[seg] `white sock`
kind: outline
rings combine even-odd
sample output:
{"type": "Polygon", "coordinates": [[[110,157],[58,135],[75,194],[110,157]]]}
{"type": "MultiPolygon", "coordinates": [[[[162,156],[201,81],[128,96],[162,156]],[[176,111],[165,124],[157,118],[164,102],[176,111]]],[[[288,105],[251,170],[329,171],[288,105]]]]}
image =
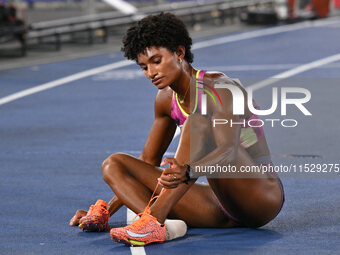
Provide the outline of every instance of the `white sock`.
{"type": "Polygon", "coordinates": [[[187,226],[185,222],[181,220],[173,220],[167,219],[165,220],[166,228],[166,235],[165,239],[166,241],[173,240],[173,239],[181,237],[185,235],[187,231],[187,226]]]}

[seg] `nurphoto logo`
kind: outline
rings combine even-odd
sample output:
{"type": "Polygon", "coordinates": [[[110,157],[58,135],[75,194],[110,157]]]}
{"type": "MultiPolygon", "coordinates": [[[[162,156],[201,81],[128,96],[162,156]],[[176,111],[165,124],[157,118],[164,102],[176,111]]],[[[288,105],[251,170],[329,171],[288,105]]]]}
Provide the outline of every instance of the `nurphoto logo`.
{"type": "MultiPolygon", "coordinates": [[[[279,97],[277,87],[272,87],[272,103],[270,109],[259,109],[254,105],[252,89],[246,88],[247,94],[247,104],[250,111],[252,113],[259,116],[268,116],[274,113],[278,109],[279,99],[280,101],[281,116],[287,116],[287,105],[292,105],[298,108],[303,115],[310,116],[313,114],[303,105],[310,101],[311,97],[311,93],[308,89],[296,87],[280,87],[280,98],[279,97]],[[299,98],[289,98],[287,94],[299,94],[299,98]]],[[[241,122],[233,122],[232,120],[224,119],[212,119],[214,128],[218,125],[247,125],[251,127],[260,127],[267,123],[271,124],[273,128],[278,121],[282,127],[296,127],[299,122],[295,119],[273,119],[267,118],[263,120],[261,119],[255,119],[251,118],[247,122],[244,118],[241,122]]],[[[231,92],[233,99],[233,115],[245,115],[245,97],[243,91],[237,86],[225,84],[215,84],[214,87],[205,85],[204,86],[209,88],[215,94],[221,105],[223,105],[220,96],[215,89],[225,89],[231,92]]],[[[205,94],[201,94],[201,115],[207,115],[207,94],[211,97],[215,105],[218,104],[213,94],[209,90],[202,88],[198,88],[204,90],[205,94]]]]}

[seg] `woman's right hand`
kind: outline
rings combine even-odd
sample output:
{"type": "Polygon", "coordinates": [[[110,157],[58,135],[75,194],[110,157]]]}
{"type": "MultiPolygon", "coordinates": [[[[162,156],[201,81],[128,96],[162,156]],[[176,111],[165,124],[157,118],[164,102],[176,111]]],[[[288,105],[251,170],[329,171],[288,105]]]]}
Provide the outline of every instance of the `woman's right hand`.
{"type": "Polygon", "coordinates": [[[78,226],[79,224],[80,219],[85,216],[86,216],[87,212],[88,211],[81,210],[77,210],[75,214],[70,221],[69,225],[72,226],[78,226]]]}

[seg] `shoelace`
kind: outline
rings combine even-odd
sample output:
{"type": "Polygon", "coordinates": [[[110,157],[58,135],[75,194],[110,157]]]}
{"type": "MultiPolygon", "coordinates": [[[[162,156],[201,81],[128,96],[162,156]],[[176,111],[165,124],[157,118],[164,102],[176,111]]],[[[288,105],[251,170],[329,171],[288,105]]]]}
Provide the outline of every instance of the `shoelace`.
{"type": "MultiPolygon", "coordinates": [[[[162,189],[159,195],[155,196],[156,191],[159,185],[159,182],[157,182],[157,184],[149,201],[146,207],[143,212],[140,213],[136,215],[134,219],[136,219],[139,215],[141,218],[141,220],[137,221],[134,221],[131,225],[133,224],[136,225],[142,224],[143,221],[144,223],[144,219],[142,219],[142,217],[144,214],[150,215],[151,212],[150,205],[152,201],[158,198],[164,194],[166,190],[165,188],[162,189]],[[134,224],[135,222],[137,224],[134,224]]],[[[163,176],[163,173],[162,174],[163,176]]]]}

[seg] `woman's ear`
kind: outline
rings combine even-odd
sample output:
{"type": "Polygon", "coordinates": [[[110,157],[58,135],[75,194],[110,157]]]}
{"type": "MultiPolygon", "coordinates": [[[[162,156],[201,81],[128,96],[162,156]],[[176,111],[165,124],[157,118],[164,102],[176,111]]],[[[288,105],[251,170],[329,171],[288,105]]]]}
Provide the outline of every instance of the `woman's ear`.
{"type": "Polygon", "coordinates": [[[182,60],[184,59],[185,55],[185,47],[183,46],[178,46],[176,53],[179,59],[180,58],[182,60]]]}

